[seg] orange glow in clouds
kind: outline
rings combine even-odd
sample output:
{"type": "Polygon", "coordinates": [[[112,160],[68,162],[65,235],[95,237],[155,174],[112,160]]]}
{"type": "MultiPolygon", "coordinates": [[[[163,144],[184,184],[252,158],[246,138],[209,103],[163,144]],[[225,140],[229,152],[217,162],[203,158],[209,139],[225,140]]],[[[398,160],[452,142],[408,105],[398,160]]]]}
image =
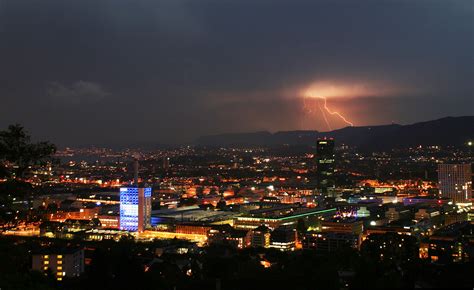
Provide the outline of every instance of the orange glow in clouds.
{"type": "Polygon", "coordinates": [[[332,130],[332,127],[326,114],[328,114],[336,116],[339,118],[348,125],[350,126],[354,126],[354,123],[350,121],[338,111],[333,111],[328,107],[327,102],[327,98],[323,96],[315,96],[311,95],[303,98],[304,108],[308,113],[313,113],[313,111],[307,103],[305,98],[318,99],[317,102],[319,108],[321,112],[321,114],[329,130],[332,130]],[[322,105],[320,104],[323,103],[322,105]]]}
{"type": "Polygon", "coordinates": [[[332,130],[331,122],[342,124],[343,123],[349,126],[354,126],[354,120],[348,117],[346,113],[340,111],[344,109],[340,105],[342,100],[350,101],[357,98],[369,98],[390,97],[410,94],[413,95],[420,93],[420,90],[415,87],[403,84],[398,84],[384,80],[360,80],[353,79],[349,80],[322,80],[314,82],[300,91],[299,96],[303,101],[304,111],[320,118],[320,121],[323,121],[329,130],[332,130]],[[331,100],[337,100],[338,108],[334,108],[334,103],[331,103],[331,100]]]}
{"type": "Polygon", "coordinates": [[[355,85],[351,86],[343,85],[334,85],[330,83],[324,82],[320,82],[312,85],[303,93],[303,99],[304,107],[309,113],[313,113],[313,111],[308,104],[306,100],[307,98],[312,100],[317,99],[317,103],[318,107],[321,112],[321,115],[327,126],[329,130],[332,130],[332,126],[330,124],[330,120],[328,119],[328,115],[335,116],[337,117],[345,123],[350,126],[354,126],[354,123],[341,113],[342,112],[332,110],[328,107],[327,98],[344,97],[352,97],[358,95],[368,95],[368,90],[365,86],[361,85],[355,85]]]}

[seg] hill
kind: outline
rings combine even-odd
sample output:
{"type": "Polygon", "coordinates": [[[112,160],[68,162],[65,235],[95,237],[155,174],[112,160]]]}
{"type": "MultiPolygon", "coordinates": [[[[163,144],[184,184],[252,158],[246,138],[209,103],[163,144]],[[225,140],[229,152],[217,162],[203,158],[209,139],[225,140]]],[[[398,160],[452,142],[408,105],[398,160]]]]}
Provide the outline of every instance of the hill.
{"type": "Polygon", "coordinates": [[[464,117],[448,117],[436,120],[416,123],[408,125],[401,125],[395,124],[374,126],[348,127],[327,132],[309,131],[283,131],[272,133],[265,131],[250,133],[241,133],[223,134],[203,136],[197,139],[196,145],[207,146],[276,146],[285,144],[292,145],[313,145],[317,138],[328,137],[335,138],[337,143],[343,143],[351,146],[355,146],[363,150],[383,150],[423,145],[461,146],[469,140],[474,140],[474,116],[466,116],[464,117]]]}

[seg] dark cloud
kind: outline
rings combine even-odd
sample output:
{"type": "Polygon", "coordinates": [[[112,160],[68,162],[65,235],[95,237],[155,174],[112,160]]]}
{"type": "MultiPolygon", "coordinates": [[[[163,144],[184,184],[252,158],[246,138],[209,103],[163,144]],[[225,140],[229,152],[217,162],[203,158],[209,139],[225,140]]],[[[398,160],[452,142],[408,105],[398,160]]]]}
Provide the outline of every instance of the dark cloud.
{"type": "MultiPolygon", "coordinates": [[[[357,1],[255,0],[202,1],[182,0],[87,0],[68,2],[57,0],[0,0],[0,126],[19,121],[39,136],[64,144],[74,144],[137,141],[178,142],[189,141],[201,134],[255,130],[327,129],[320,115],[305,112],[301,92],[313,84],[329,84],[352,91],[354,95],[346,94],[329,100],[328,105],[352,118],[356,124],[407,123],[451,115],[472,115],[474,103],[474,10],[472,1],[422,0],[418,1],[366,0],[357,1]]],[[[345,125],[339,120],[333,119],[334,127],[345,125]]]]}
{"type": "Polygon", "coordinates": [[[48,90],[48,94],[51,98],[51,102],[63,103],[69,105],[80,105],[89,103],[95,103],[104,99],[109,93],[104,90],[100,84],[80,80],[80,81],[75,82],[69,86],[67,86],[57,82],[52,82],[48,90]]]}

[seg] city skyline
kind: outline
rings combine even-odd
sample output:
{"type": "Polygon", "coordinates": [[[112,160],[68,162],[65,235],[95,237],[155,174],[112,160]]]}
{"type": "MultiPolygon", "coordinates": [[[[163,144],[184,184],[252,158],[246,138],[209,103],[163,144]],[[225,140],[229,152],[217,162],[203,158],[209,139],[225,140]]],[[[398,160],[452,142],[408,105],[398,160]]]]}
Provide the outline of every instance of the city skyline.
{"type": "Polygon", "coordinates": [[[233,132],[304,130],[328,131],[353,124],[357,126],[397,123],[407,124],[450,116],[471,115],[474,104],[473,69],[474,34],[472,22],[474,9],[471,1],[360,1],[356,4],[345,1],[229,1],[224,4],[211,1],[136,1],[133,6],[125,1],[81,1],[72,5],[51,0],[27,3],[5,0],[0,2],[0,37],[5,40],[0,49],[0,96],[2,103],[0,110],[0,126],[19,123],[35,133],[35,137],[66,145],[118,143],[127,134],[139,142],[176,143],[190,142],[203,135],[233,132]],[[339,112],[347,121],[328,112],[339,112]],[[326,106],[327,117],[320,108],[326,106]]]}
{"type": "Polygon", "coordinates": [[[472,275],[474,264],[473,153],[472,117],[446,119],[409,126],[352,128],[342,129],[361,143],[348,142],[347,136],[296,132],[263,135],[263,141],[280,141],[267,144],[257,142],[252,146],[167,146],[151,148],[117,148],[91,147],[58,149],[54,143],[33,141],[22,126],[12,126],[0,131],[0,288],[27,289],[217,289],[245,289],[249,287],[279,289],[323,289],[470,287],[474,284],[472,275]]]}

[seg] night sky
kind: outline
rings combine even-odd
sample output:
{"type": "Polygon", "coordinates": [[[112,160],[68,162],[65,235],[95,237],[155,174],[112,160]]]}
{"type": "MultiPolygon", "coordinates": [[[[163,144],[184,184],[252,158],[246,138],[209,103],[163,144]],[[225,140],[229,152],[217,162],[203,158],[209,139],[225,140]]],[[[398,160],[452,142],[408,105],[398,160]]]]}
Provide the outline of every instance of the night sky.
{"type": "Polygon", "coordinates": [[[151,141],[163,143],[190,142],[200,135],[230,132],[269,131],[307,129],[327,130],[347,126],[337,115],[327,115],[329,127],[323,117],[323,100],[317,97],[325,97],[330,110],[339,112],[357,126],[394,123],[404,124],[450,116],[474,115],[474,1],[444,0],[415,1],[361,0],[354,1],[264,0],[149,0],[85,0],[75,1],[53,0],[0,0],[0,129],[12,123],[21,123],[36,137],[53,141],[61,145],[134,143],[151,141]]]}

